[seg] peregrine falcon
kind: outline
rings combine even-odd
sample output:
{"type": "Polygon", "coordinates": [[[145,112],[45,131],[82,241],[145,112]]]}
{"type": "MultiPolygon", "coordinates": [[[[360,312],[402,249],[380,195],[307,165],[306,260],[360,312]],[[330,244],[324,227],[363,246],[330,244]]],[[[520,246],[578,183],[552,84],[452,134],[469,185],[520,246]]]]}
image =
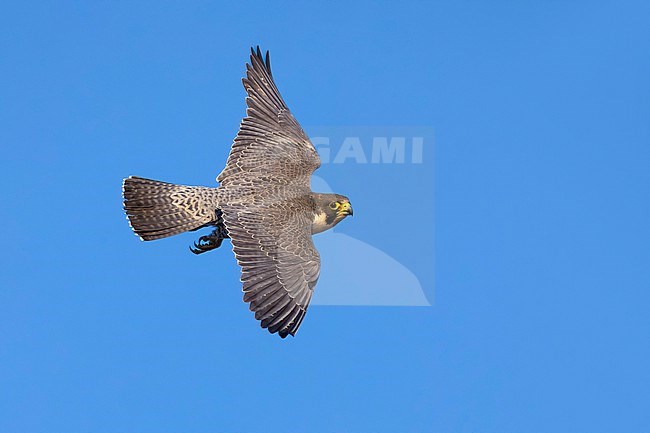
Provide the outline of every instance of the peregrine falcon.
{"type": "Polygon", "coordinates": [[[217,177],[219,187],[185,186],[132,176],[123,180],[124,209],[133,231],[145,242],[207,227],[213,228],[211,234],[199,238],[190,248],[193,253],[199,254],[218,248],[224,239],[230,238],[235,256],[240,267],[244,301],[248,303],[263,328],[284,338],[289,334],[294,336],[303,321],[320,273],[320,257],[311,236],[332,228],[353,212],[349,199],[343,195],[311,192],[310,177],[320,165],[320,159],[313,145],[286,105],[273,80],[268,50],[264,57],[258,47],[251,50],[250,64],[246,64],[246,76],[242,81],[247,94],[247,110],[233,143],[224,169],[217,177]]]}

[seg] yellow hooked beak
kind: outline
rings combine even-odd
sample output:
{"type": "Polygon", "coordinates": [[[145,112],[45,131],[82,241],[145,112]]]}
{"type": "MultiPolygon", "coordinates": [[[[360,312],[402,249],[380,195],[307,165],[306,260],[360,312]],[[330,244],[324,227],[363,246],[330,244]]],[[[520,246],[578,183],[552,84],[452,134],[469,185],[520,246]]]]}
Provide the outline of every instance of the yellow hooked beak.
{"type": "Polygon", "coordinates": [[[345,216],[349,215],[352,216],[353,214],[353,210],[349,202],[343,202],[345,203],[341,203],[336,213],[340,216],[345,216]]]}

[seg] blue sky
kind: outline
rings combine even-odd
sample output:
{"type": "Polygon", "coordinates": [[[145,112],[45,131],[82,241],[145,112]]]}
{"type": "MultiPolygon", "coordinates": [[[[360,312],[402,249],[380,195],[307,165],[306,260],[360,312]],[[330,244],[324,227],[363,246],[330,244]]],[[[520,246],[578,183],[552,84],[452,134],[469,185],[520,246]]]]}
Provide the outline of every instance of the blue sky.
{"type": "MultiPolygon", "coordinates": [[[[320,6],[291,3],[224,6],[209,2],[13,2],[0,15],[0,129],[2,185],[0,275],[0,432],[230,431],[389,432],[645,432],[650,430],[649,264],[650,62],[650,7],[644,2],[451,2],[386,4],[343,2],[320,6]],[[422,166],[327,164],[317,173],[336,191],[352,197],[356,216],[337,227],[337,235],[358,239],[398,259],[419,278],[432,307],[314,306],[296,338],[283,341],[260,330],[241,300],[238,270],[228,247],[196,258],[186,249],[196,234],[145,244],[132,235],[121,211],[120,179],[132,174],[191,184],[211,185],[222,166],[244,110],[241,78],[251,44],[271,50],[276,81],[297,118],[306,127],[429,127],[436,133],[422,166]]],[[[332,281],[363,283],[359,275],[329,267],[317,289],[335,286],[332,281]]],[[[360,254],[369,290],[377,282],[360,254]]]]}

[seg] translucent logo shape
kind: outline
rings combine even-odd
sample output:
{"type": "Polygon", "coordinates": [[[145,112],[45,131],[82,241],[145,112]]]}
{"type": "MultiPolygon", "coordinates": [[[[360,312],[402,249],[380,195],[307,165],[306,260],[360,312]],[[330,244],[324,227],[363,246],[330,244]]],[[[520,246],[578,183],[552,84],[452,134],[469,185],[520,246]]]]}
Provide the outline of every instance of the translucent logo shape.
{"type": "MultiPolygon", "coordinates": [[[[314,242],[321,256],[321,277],[315,289],[311,304],[316,305],[397,306],[431,306],[417,277],[407,267],[376,247],[342,233],[343,229],[338,226],[330,230],[313,236],[314,242]]],[[[312,191],[329,193],[333,191],[324,180],[317,176],[312,176],[312,191]]]]}

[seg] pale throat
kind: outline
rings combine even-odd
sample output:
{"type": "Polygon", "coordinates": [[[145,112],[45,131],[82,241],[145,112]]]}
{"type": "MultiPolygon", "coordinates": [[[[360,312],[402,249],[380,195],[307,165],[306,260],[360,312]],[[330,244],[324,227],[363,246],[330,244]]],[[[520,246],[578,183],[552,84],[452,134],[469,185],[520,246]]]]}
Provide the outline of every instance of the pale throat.
{"type": "Polygon", "coordinates": [[[314,215],[314,219],[312,225],[312,234],[320,233],[329,229],[333,227],[337,223],[329,224],[327,222],[327,217],[326,213],[321,211],[322,212],[318,212],[314,215]]]}

